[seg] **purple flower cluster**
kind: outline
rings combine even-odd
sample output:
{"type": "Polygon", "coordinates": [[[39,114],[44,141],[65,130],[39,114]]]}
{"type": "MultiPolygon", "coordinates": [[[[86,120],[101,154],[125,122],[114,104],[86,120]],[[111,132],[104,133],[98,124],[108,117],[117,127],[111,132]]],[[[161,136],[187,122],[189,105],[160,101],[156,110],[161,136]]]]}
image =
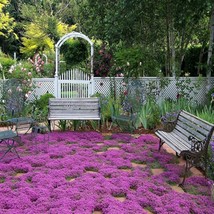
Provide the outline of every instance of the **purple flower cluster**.
{"type": "Polygon", "coordinates": [[[31,138],[27,135],[21,136],[24,142],[24,146],[18,146],[17,150],[21,157],[20,159],[16,158],[12,153],[7,155],[0,163],[0,213],[12,214],[19,213],[27,214],[48,213],[58,213],[65,214],[69,213],[82,214],[90,214],[95,211],[99,211],[106,214],[126,214],[145,213],[149,210],[154,213],[213,213],[214,203],[211,199],[210,194],[210,185],[207,179],[203,177],[192,176],[186,179],[186,193],[181,193],[175,192],[169,184],[178,183],[182,172],[182,167],[176,163],[176,157],[163,150],[158,153],[158,139],[152,135],[143,135],[137,138],[127,134],[113,134],[108,140],[99,132],[51,132],[49,138],[49,142],[44,142],[44,136],[38,133],[37,142],[32,142],[31,138]],[[151,169],[159,166],[165,171],[158,175],[153,175],[151,169]],[[122,201],[117,199],[121,197],[125,199],[122,201]],[[145,164],[142,168],[140,163],[145,164]]]}

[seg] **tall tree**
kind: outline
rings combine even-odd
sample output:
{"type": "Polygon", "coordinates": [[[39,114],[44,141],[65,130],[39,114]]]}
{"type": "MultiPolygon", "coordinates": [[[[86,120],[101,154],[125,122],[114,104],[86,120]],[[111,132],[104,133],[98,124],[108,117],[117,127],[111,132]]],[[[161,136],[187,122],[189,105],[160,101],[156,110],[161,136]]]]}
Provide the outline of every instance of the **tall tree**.
{"type": "Polygon", "coordinates": [[[9,3],[9,1],[7,0],[0,0],[0,40],[2,40],[9,37],[10,36],[16,36],[13,33],[13,31],[15,24],[14,20],[7,11],[6,13],[5,10],[5,9],[9,3]]]}
{"type": "Polygon", "coordinates": [[[22,45],[23,45],[20,49],[22,53],[26,55],[31,56],[38,52],[49,51],[54,51],[54,44],[58,41],[60,37],[69,32],[74,30],[77,27],[74,25],[69,25],[64,23],[57,17],[56,13],[58,12],[56,9],[56,1],[52,0],[47,0],[45,1],[40,1],[35,5],[23,4],[21,9],[22,17],[25,21],[24,29],[25,31],[22,37],[22,45]],[[37,15],[40,14],[40,16],[37,15]]]}
{"type": "Polygon", "coordinates": [[[212,68],[212,59],[213,55],[214,41],[214,5],[211,12],[210,21],[210,32],[209,43],[208,52],[207,65],[208,69],[207,76],[209,77],[211,76],[212,68]]]}
{"type": "Polygon", "coordinates": [[[189,46],[194,45],[196,41],[206,43],[206,42],[201,41],[201,31],[207,32],[207,29],[201,24],[203,19],[207,20],[212,0],[183,0],[179,1],[167,0],[162,1],[150,0],[125,0],[111,1],[85,0],[83,1],[73,0],[75,15],[79,18],[75,19],[80,22],[81,30],[90,36],[94,36],[103,40],[107,40],[110,44],[117,44],[121,41],[128,47],[137,44],[142,46],[142,50],[149,50],[154,56],[165,55],[165,66],[167,75],[171,75],[176,73],[180,74],[181,70],[181,66],[185,57],[185,53],[189,46]]]}

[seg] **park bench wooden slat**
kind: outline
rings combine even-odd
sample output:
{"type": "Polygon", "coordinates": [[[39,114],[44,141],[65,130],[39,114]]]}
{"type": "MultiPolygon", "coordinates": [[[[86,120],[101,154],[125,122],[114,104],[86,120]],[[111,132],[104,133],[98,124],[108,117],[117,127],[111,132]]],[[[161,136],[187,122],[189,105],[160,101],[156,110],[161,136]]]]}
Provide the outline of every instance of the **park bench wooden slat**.
{"type": "Polygon", "coordinates": [[[207,124],[206,127],[203,127],[201,123],[195,123],[196,121],[195,122],[189,121],[185,118],[182,118],[182,117],[178,119],[177,124],[178,125],[184,129],[185,130],[187,130],[192,129],[192,130],[197,132],[198,133],[203,134],[201,135],[205,136],[209,133],[210,129],[210,126],[209,129],[207,124]]]}
{"type": "Polygon", "coordinates": [[[177,155],[182,156],[186,159],[186,163],[185,172],[182,183],[179,185],[183,185],[188,172],[192,166],[202,166],[206,174],[207,162],[207,157],[208,147],[212,137],[214,130],[214,125],[202,119],[183,110],[181,110],[178,116],[173,130],[169,131],[165,130],[158,130],[154,133],[159,137],[160,141],[159,146],[159,151],[164,143],[165,143],[175,151],[177,155]]]}
{"type": "Polygon", "coordinates": [[[181,124],[178,124],[175,128],[176,131],[177,129],[177,132],[182,133],[183,136],[184,134],[184,138],[188,137],[187,138],[191,135],[195,137],[199,140],[203,140],[206,136],[207,135],[204,135],[189,127],[183,128],[186,126],[181,126],[181,124]]]}

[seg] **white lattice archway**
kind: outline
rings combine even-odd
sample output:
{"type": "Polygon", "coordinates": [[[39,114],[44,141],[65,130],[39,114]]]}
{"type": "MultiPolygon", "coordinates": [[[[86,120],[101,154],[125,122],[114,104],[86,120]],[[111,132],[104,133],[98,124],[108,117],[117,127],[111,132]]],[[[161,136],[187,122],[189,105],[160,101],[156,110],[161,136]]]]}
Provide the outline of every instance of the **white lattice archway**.
{"type": "Polygon", "coordinates": [[[60,97],[58,89],[59,72],[60,66],[59,67],[60,59],[60,48],[66,40],[70,39],[71,38],[81,38],[85,40],[89,43],[91,47],[90,60],[90,77],[91,89],[91,93],[89,94],[93,94],[94,92],[94,82],[93,65],[93,59],[94,51],[93,42],[85,35],[81,33],[73,31],[74,32],[69,33],[65,35],[59,40],[55,46],[56,53],[55,54],[56,60],[55,75],[54,94],[56,98],[58,98],[60,97]]]}

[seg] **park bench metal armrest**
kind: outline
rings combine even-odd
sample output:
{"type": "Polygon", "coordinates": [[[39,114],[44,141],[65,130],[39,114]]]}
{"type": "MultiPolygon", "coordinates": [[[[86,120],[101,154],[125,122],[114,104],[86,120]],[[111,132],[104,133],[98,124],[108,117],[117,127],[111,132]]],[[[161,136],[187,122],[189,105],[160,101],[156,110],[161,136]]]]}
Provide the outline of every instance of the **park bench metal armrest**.
{"type": "Polygon", "coordinates": [[[202,140],[199,140],[197,139],[193,136],[189,136],[188,139],[191,143],[191,151],[194,152],[198,153],[199,152],[203,151],[205,143],[206,143],[206,139],[202,140]]]}
{"type": "MultiPolygon", "coordinates": [[[[122,114],[118,112],[116,114],[116,110],[114,105],[113,103],[111,111],[111,115],[112,123],[116,123],[123,131],[127,131],[125,130],[132,132],[135,128],[136,115],[133,112],[132,106],[131,108],[130,106],[130,110],[128,114],[122,114]]],[[[112,127],[112,124],[111,125],[112,127]]],[[[111,127],[110,128],[111,130],[111,127]]]]}

